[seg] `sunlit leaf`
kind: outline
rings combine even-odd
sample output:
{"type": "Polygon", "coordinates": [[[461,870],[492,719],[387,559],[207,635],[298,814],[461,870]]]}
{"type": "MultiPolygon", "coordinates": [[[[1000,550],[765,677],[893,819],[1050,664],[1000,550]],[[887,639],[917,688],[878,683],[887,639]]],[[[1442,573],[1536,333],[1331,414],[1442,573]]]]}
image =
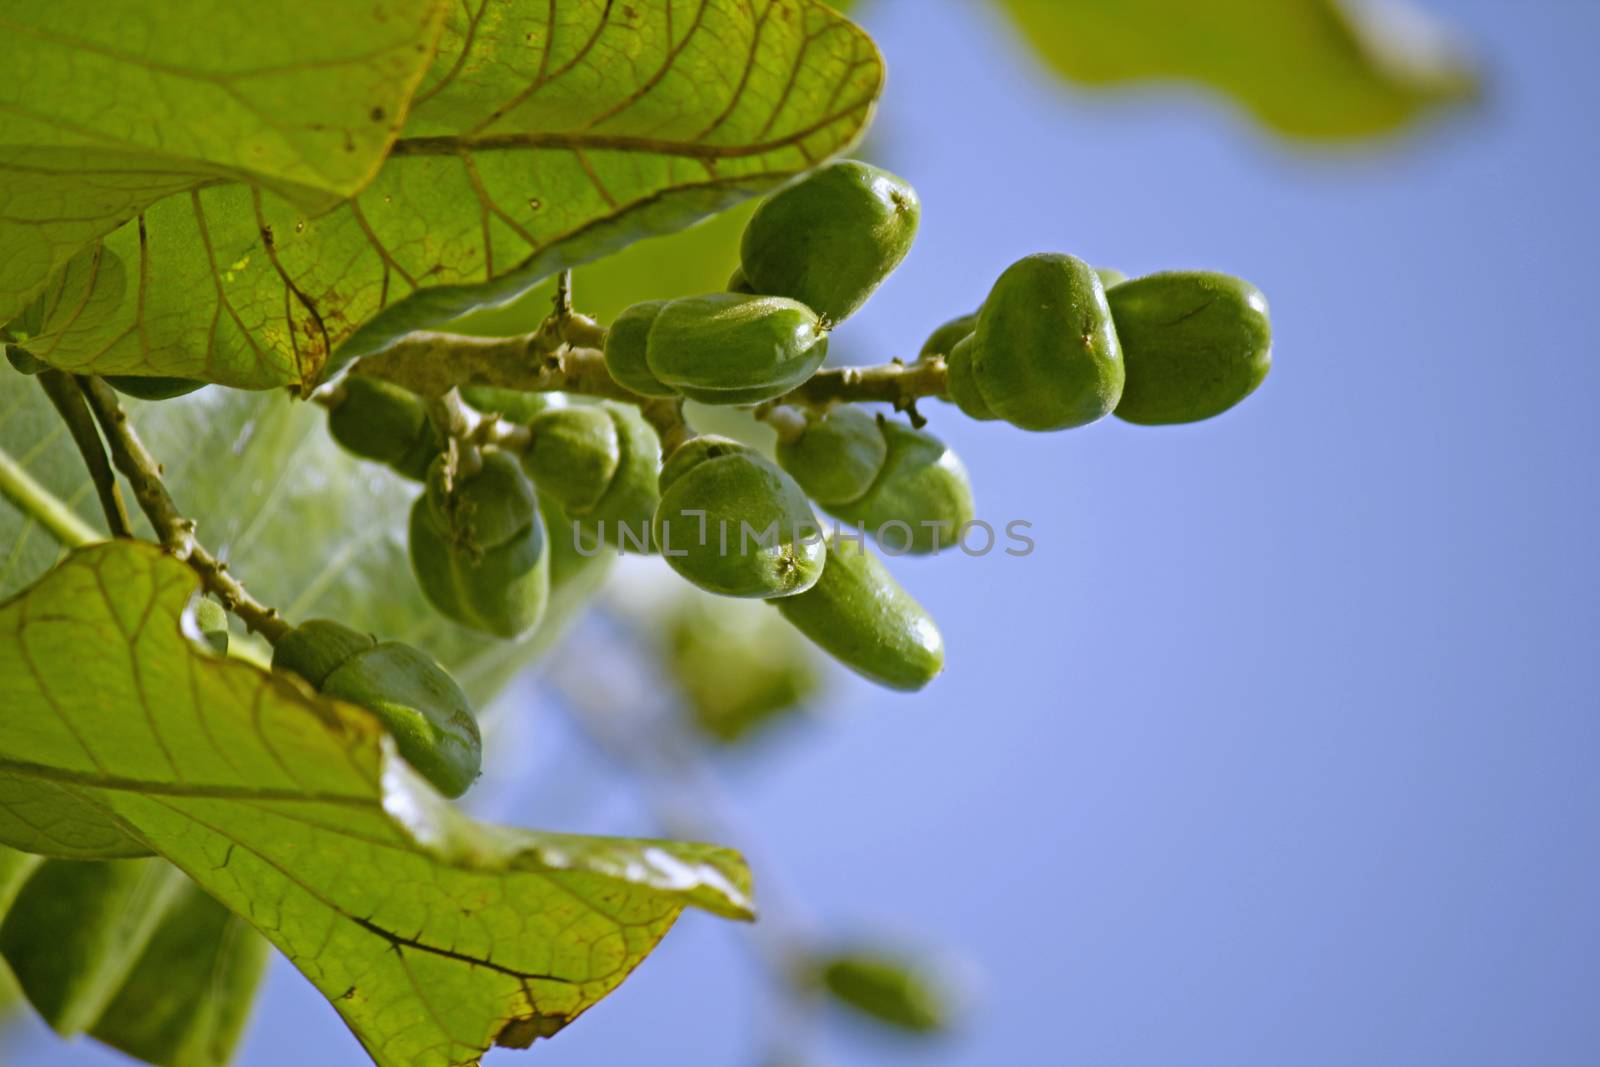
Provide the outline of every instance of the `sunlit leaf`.
{"type": "Polygon", "coordinates": [[[585,0],[479,0],[452,7],[438,53],[386,163],[358,195],[329,211],[314,211],[254,182],[224,182],[160,200],[59,271],[26,319],[27,348],[41,359],[69,369],[185,376],[251,388],[316,382],[342,345],[340,360],[372,350],[411,329],[516,296],[544,277],[650,235],[671,232],[814,165],[857,140],[882,86],[882,63],[869,37],[817,0],[714,0],[627,4],[585,0]]]}
{"type": "Polygon", "coordinates": [[[310,210],[324,209],[365,186],[385,156],[415,84],[431,61],[445,4],[440,0],[262,0],[245,6],[228,0],[173,0],[112,9],[94,0],[22,0],[0,10],[0,33],[7,39],[6,76],[0,80],[0,248],[0,324],[14,318],[73,254],[164,197],[220,182],[248,180],[310,210]]]}
{"type": "Polygon", "coordinates": [[[621,982],[689,904],[735,918],[749,913],[747,874],[737,855],[714,847],[549,834],[487,826],[466,820],[402,762],[374,718],[361,709],[315,696],[291,678],[203,653],[180,633],[180,616],[197,583],[190,569],[143,542],[116,542],[80,550],[0,611],[0,775],[67,786],[107,811],[275,943],[330,1000],[381,1067],[469,1064],[495,1043],[519,1046],[553,1033],[621,982]]]}

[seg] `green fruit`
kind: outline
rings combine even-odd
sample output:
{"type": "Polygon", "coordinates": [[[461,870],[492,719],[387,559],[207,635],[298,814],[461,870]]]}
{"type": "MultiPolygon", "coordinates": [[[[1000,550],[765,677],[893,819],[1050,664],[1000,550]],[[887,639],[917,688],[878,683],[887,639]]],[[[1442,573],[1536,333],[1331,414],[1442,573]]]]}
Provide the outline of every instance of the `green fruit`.
{"type": "Polygon", "coordinates": [[[143,400],[154,401],[169,399],[188,394],[206,386],[207,382],[177,377],[151,376],[106,375],[103,379],[118,391],[128,396],[143,400]]]}
{"type": "Polygon", "coordinates": [[[1121,284],[1108,294],[1127,369],[1127,382],[1115,415],[1129,422],[1149,425],[1194,422],[1220,414],[1244,399],[1262,383],[1271,365],[1271,329],[1266,299],[1258,289],[1243,280],[1218,273],[1194,271],[1153,274],[1121,284]]]}
{"type": "Polygon", "coordinates": [[[822,984],[837,1000],[879,1022],[898,1029],[920,1033],[934,1032],[948,1028],[951,1012],[946,996],[935,981],[913,964],[874,953],[853,953],[822,961],[816,966],[822,984]]]}
{"type": "Polygon", "coordinates": [[[675,449],[662,465],[658,479],[659,489],[664,493],[683,475],[703,462],[731,455],[745,455],[751,451],[749,446],[730,438],[710,433],[700,434],[685,441],[675,449]]]}
{"type": "Polygon", "coordinates": [[[964,527],[976,517],[968,477],[958,457],[937,438],[895,421],[883,420],[879,423],[888,449],[883,469],[865,496],[847,505],[828,507],[831,512],[850,522],[860,524],[887,553],[930,554],[955,545],[964,527]]]}
{"type": "Polygon", "coordinates": [[[632,392],[647,397],[669,397],[677,395],[677,390],[658,379],[650,368],[647,358],[647,342],[654,323],[668,301],[653,300],[631,305],[618,316],[607,331],[604,352],[607,369],[617,383],[632,392]]]}
{"type": "Polygon", "coordinates": [[[813,309],[829,327],[835,326],[860,307],[906,255],[916,234],[921,207],[913,188],[893,174],[858,161],[842,161],[827,165],[767,198],[754,212],[741,239],[741,268],[756,291],[793,298],[813,309]]]}
{"type": "Polygon", "coordinates": [[[325,694],[361,705],[376,714],[393,735],[401,755],[448,797],[464,793],[481,771],[481,742],[477,724],[466,697],[453,678],[433,661],[411,646],[387,641],[349,659],[330,674],[321,689],[325,694]]]}
{"type": "Polygon", "coordinates": [[[674,452],[661,472],[661,498],[653,526],[656,545],[671,567],[695,585],[723,596],[765,598],[789,596],[812,587],[821,575],[826,555],[819,528],[806,496],[790,477],[752,449],[730,439],[704,436],[692,439],[674,452]]]}
{"type": "Polygon", "coordinates": [[[408,530],[412,566],[424,595],[440,613],[463,625],[501,637],[514,638],[534,626],[542,614],[549,594],[549,555],[545,529],[533,489],[514,457],[500,451],[485,452],[481,469],[446,488],[444,456],[430,470],[425,491],[413,506],[408,530]]]}
{"type": "Polygon", "coordinates": [[[809,497],[826,507],[847,504],[862,497],[873,484],[887,457],[887,446],[875,416],[854,405],[842,405],[834,408],[821,418],[810,422],[798,439],[778,443],[776,453],[778,462],[799,484],[809,497]]]}
{"type": "Polygon", "coordinates": [[[229,647],[230,637],[227,612],[218,602],[208,597],[201,596],[195,603],[194,620],[202,639],[218,655],[227,655],[229,647]]]}
{"type": "Polygon", "coordinates": [[[969,334],[954,345],[946,360],[946,390],[949,399],[965,414],[977,420],[991,421],[999,418],[989,407],[978,385],[973,366],[973,356],[976,343],[974,334],[969,334]]]}
{"type": "Polygon", "coordinates": [[[595,407],[609,415],[615,428],[618,450],[615,472],[596,502],[588,508],[566,508],[566,513],[578,526],[574,530],[569,522],[566,537],[581,537],[583,550],[588,551],[599,541],[621,550],[645,553],[652,551],[651,525],[659,499],[658,478],[662,465],[659,436],[634,405],[605,401],[595,407]]]}
{"type": "Polygon", "coordinates": [[[565,510],[585,514],[597,505],[614,478],[620,461],[621,447],[616,423],[610,411],[596,405],[550,410],[540,414],[530,421],[531,439],[521,458],[524,470],[540,489],[557,499],[565,510]]]}
{"type": "Polygon", "coordinates": [[[1108,290],[1117,285],[1127,280],[1127,275],[1121,271],[1113,268],[1095,268],[1095,273],[1100,279],[1104,288],[1108,290]]]}
{"type": "Polygon", "coordinates": [[[1010,266],[996,282],[980,313],[972,359],[972,371],[985,402],[996,415],[1025,430],[1054,430],[1086,425],[1110,413],[1121,396],[1125,376],[1121,351],[1101,280],[1086,263],[1067,255],[1048,253],[1027,256],[1010,266]]]}
{"type": "Polygon", "coordinates": [[[392,735],[400,754],[446,796],[460,796],[480,773],[482,739],[468,699],[451,676],[432,659],[413,647],[396,642],[381,642],[329,620],[312,620],[290,632],[275,645],[272,667],[297,673],[321,692],[373,711],[392,735]]]}
{"type": "Polygon", "coordinates": [[[342,384],[342,398],[328,415],[329,432],[343,448],[357,456],[386,464],[404,477],[420,481],[425,477],[429,466],[444,449],[444,440],[427,416],[422,400],[409,390],[389,382],[361,375],[350,375],[342,384]]]}
{"type": "Polygon", "coordinates": [[[781,297],[718,293],[672,300],[658,313],[648,334],[647,365],[656,378],[690,398],[707,404],[753,404],[782,395],[809,379],[821,364],[827,352],[827,336],[816,315],[803,304],[781,297]]]}
{"type": "Polygon", "coordinates": [[[977,311],[950,320],[939,327],[927,338],[919,353],[919,357],[927,357],[935,354],[949,356],[958,342],[972,334],[976,328],[977,311]]]}
{"type": "Polygon", "coordinates": [[[931,617],[894,579],[882,563],[858,542],[834,537],[828,545],[827,561],[820,580],[808,591],[772,602],[787,621],[846,666],[878,684],[901,690],[920,690],[942,670],[944,659],[943,641],[931,617]]]}
{"type": "Polygon", "coordinates": [[[300,625],[281,638],[273,648],[272,667],[293,671],[319,690],[333,670],[355,655],[375,647],[377,643],[374,638],[331,620],[313,619],[300,625]]]}
{"type": "Polygon", "coordinates": [[[558,392],[529,392],[508,388],[489,386],[465,386],[460,388],[461,397],[472,407],[483,414],[496,414],[511,422],[526,424],[540,413],[548,410],[567,407],[570,402],[566,394],[558,392]]]}
{"type": "Polygon", "coordinates": [[[729,292],[750,295],[755,295],[755,291],[751,286],[741,267],[736,267],[730,276],[725,289],[729,292]]]}

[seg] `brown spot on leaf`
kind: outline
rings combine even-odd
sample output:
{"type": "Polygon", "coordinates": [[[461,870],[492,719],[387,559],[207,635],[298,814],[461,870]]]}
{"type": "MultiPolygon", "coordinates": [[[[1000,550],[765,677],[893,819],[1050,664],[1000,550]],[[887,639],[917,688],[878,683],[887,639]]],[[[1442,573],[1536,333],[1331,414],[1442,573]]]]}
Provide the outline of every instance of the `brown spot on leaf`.
{"type": "Polygon", "coordinates": [[[561,1015],[544,1015],[536,1012],[528,1017],[513,1019],[507,1022],[497,1035],[494,1043],[498,1046],[515,1049],[527,1049],[538,1039],[552,1037],[568,1024],[570,1017],[561,1015]]]}

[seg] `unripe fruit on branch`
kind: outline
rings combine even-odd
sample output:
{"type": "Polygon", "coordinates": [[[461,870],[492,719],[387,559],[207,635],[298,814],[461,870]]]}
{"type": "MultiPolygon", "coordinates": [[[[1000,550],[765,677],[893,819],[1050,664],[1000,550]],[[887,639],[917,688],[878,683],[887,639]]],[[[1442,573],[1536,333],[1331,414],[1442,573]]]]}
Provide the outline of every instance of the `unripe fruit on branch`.
{"type": "Polygon", "coordinates": [[[373,711],[394,738],[401,755],[447,797],[462,795],[480,773],[482,740],[469,701],[453,678],[429,656],[400,642],[380,642],[331,620],[311,620],[282,637],[274,648],[272,667],[297,673],[319,691],[373,711]]]}
{"type": "Polygon", "coordinates": [[[195,391],[209,384],[203,381],[177,377],[156,376],[107,375],[103,379],[119,392],[134,398],[149,401],[157,401],[179,397],[195,391]]]}
{"type": "Polygon", "coordinates": [[[195,602],[193,617],[195,625],[203,641],[218,655],[226,656],[229,648],[230,634],[227,612],[217,601],[202,595],[195,602]]]}
{"type": "Polygon", "coordinates": [[[692,399],[709,404],[753,404],[782,395],[808,380],[822,363],[827,351],[827,335],[813,311],[799,302],[781,297],[717,293],[672,300],[659,311],[649,329],[647,352],[648,369],[657,380],[692,399]]]}
{"type": "Polygon", "coordinates": [[[1149,425],[1193,422],[1212,417],[1239,403],[1262,383],[1271,365],[1271,329],[1266,299],[1256,287],[1240,279],[1213,272],[1191,271],[1154,274],[1122,283],[1107,294],[1121,344],[1128,378],[1115,415],[1129,422],[1149,425]]]}
{"type": "MultiPolygon", "coordinates": [[[[612,434],[585,414],[580,421],[562,419],[564,430],[557,441],[540,444],[538,426],[530,425],[533,438],[523,466],[541,487],[550,492],[560,492],[566,517],[579,523],[584,551],[597,540],[623,551],[651,552],[651,525],[659,500],[658,477],[662,466],[659,436],[634,405],[603,400],[598,405],[574,405],[565,412],[600,412],[610,420],[612,434]],[[589,471],[589,475],[557,474],[554,470],[564,459],[589,471]],[[609,468],[611,472],[603,485],[586,485],[585,479],[609,468]],[[614,466],[608,457],[613,433],[616,447],[614,466]]],[[[571,539],[579,534],[569,525],[558,533],[551,527],[551,534],[571,539]]]]}
{"type": "Polygon", "coordinates": [[[846,505],[827,506],[830,512],[852,523],[860,523],[888,553],[930,554],[953,546],[975,514],[968,476],[958,457],[937,438],[893,420],[881,419],[879,425],[887,446],[886,459],[877,479],[863,497],[846,505]]]}
{"type": "Polygon", "coordinates": [[[930,334],[919,352],[919,357],[923,358],[935,355],[949,356],[956,344],[973,333],[976,328],[977,311],[950,320],[940,326],[930,334]]]}
{"type": "Polygon", "coordinates": [[[944,659],[943,640],[931,617],[895,580],[881,562],[858,542],[835,537],[828,544],[827,562],[817,583],[802,593],[772,601],[784,618],[844,665],[876,683],[899,690],[920,690],[942,670],[944,659]]]}
{"type": "Polygon", "coordinates": [[[677,395],[677,389],[658,380],[648,365],[647,346],[649,333],[658,315],[669,301],[652,300],[630,305],[615,319],[606,334],[604,356],[608,372],[619,385],[641,396],[663,398],[677,395]]]}
{"type": "Polygon", "coordinates": [[[977,382],[973,361],[975,345],[975,335],[969,333],[954,345],[946,360],[946,390],[948,397],[963,413],[976,420],[991,421],[999,418],[988,405],[977,382]]]}
{"type": "Polygon", "coordinates": [[[342,384],[342,398],[328,414],[329,432],[342,447],[356,456],[386,464],[404,477],[420,481],[425,477],[429,466],[444,448],[444,440],[428,418],[421,399],[401,386],[367,376],[351,375],[342,384]]]}
{"type": "Polygon", "coordinates": [[[808,424],[800,436],[792,441],[780,441],[776,449],[777,461],[799,484],[809,497],[825,507],[846,505],[863,497],[876,479],[887,457],[887,443],[874,415],[854,405],[840,405],[808,424]]]}
{"type": "Polygon", "coordinates": [[[620,462],[621,450],[618,428],[610,411],[595,404],[544,411],[529,421],[530,441],[522,456],[523,468],[541,490],[558,500],[565,511],[580,514],[588,513],[597,505],[614,479],[620,462]]]}
{"type": "Polygon", "coordinates": [[[446,485],[447,459],[441,456],[429,471],[426,489],[413,506],[408,529],[412,568],[426,597],[440,613],[460,624],[501,637],[514,638],[534,626],[542,614],[549,594],[549,555],[546,532],[532,486],[513,457],[501,451],[484,452],[481,469],[446,485]]]}
{"type": "Polygon", "coordinates": [[[655,543],[670,566],[690,582],[710,592],[733,597],[770,598],[788,596],[811,588],[821,575],[826,556],[821,532],[806,496],[794,480],[752,449],[730,439],[707,435],[690,439],[673,452],[660,472],[661,498],[654,522],[655,543]]]}
{"type": "Polygon", "coordinates": [[[1123,358],[1102,282],[1090,266],[1071,256],[1042,252],[1022,258],[1000,275],[980,312],[971,359],[973,377],[987,407],[998,416],[1023,429],[1042,431],[1083,426],[1111,413],[1121,395],[1124,381],[1123,358]]]}
{"type": "Polygon", "coordinates": [[[858,161],[840,161],[823,167],[767,198],[754,212],[741,238],[741,270],[755,292],[793,298],[813,309],[829,327],[835,326],[859,308],[904,258],[916,234],[921,206],[912,187],[894,174],[858,161]]]}
{"type": "Polygon", "coordinates": [[[566,407],[571,402],[565,393],[550,391],[527,392],[509,388],[490,386],[464,386],[459,389],[462,398],[472,407],[482,414],[497,414],[508,421],[525,424],[543,411],[566,407]]]}
{"type": "Polygon", "coordinates": [[[1104,288],[1108,290],[1115,286],[1127,280],[1127,275],[1121,271],[1113,268],[1105,268],[1095,268],[1095,273],[1100,279],[1104,288]]]}

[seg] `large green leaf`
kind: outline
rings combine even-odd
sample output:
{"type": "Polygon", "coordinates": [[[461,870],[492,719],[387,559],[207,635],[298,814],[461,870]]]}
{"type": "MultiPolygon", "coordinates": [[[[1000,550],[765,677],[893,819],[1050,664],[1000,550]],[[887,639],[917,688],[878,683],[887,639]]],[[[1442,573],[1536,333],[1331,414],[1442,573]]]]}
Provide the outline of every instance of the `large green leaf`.
{"type": "MultiPolygon", "coordinates": [[[[48,861],[35,871],[5,915],[0,930],[0,949],[34,1008],[62,1036],[73,1036],[93,1026],[121,987],[186,880],[170,864],[154,858],[106,862],[48,861]]],[[[28,783],[14,779],[9,782],[19,789],[28,783]]]]}
{"type": "Polygon", "coordinates": [[[96,1039],[146,1061],[173,1067],[221,1067],[228,1062],[245,1023],[269,955],[268,945],[248,924],[191,883],[184,884],[119,991],[90,1031],[96,1039]]]}
{"type": "Polygon", "coordinates": [[[392,742],[365,710],[314,695],[291,678],[198,651],[180,632],[180,616],[197,583],[190,569],[143,542],[115,542],[79,550],[0,611],[0,773],[16,781],[66,786],[104,809],[276,944],[333,1003],[379,1065],[472,1064],[494,1043],[518,1046],[555,1032],[622,981],[689,904],[735,918],[749,915],[747,873],[736,854],[709,846],[605,839],[505,829],[468,821],[394,755],[392,742]]]}
{"type": "Polygon", "coordinates": [[[1099,84],[1136,80],[1177,80],[1195,82],[1226,94],[1271,128],[1294,137],[1321,139],[1357,138],[1394,130],[1428,108],[1469,97],[1476,89],[1473,71],[1441,28],[1416,11],[1382,0],[1270,0],[1212,0],[1206,3],[1177,0],[998,0],[1039,55],[1057,72],[1074,81],[1099,84]]]}
{"type": "Polygon", "coordinates": [[[432,60],[445,4],[440,0],[259,0],[245,6],[229,0],[168,0],[110,12],[98,0],[25,0],[0,10],[0,32],[7,38],[7,74],[0,82],[0,248],[0,323],[12,319],[72,255],[164,197],[218,182],[248,180],[310,210],[324,209],[367,184],[389,149],[414,86],[432,60]]]}
{"type": "Polygon", "coordinates": [[[18,325],[34,355],[64,368],[104,372],[180,375],[251,388],[316,382],[329,365],[371,351],[407,331],[514,296],[559,269],[592,259],[649,235],[671,232],[804,170],[853,143],[866,125],[883,80],[882,62],[868,36],[817,0],[683,0],[627,4],[601,0],[478,0],[452,7],[437,55],[384,166],[360,193],[330,211],[313,212],[255,181],[219,183],[160,200],[61,269],[18,325]]]}

